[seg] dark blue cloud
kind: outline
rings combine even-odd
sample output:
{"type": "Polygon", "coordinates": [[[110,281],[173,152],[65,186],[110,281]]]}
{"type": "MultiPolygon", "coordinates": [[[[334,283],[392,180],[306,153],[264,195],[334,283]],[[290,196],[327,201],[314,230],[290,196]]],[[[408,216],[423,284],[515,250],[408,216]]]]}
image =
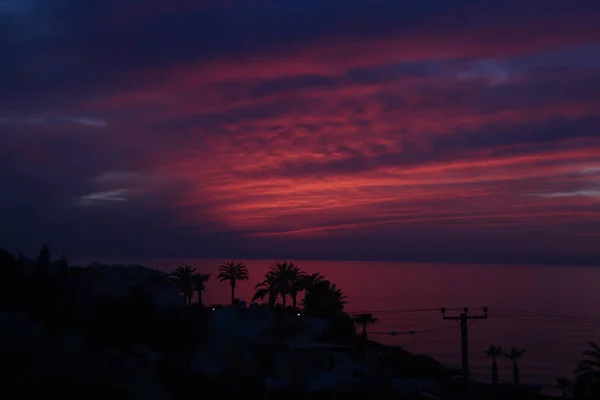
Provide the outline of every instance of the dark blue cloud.
{"type": "Polygon", "coordinates": [[[597,2],[584,0],[576,7],[557,0],[525,5],[521,2],[461,0],[450,2],[442,0],[380,0],[366,4],[362,1],[320,0],[286,2],[267,0],[251,3],[244,1],[209,2],[194,6],[187,2],[159,7],[160,13],[146,12],[143,3],[108,0],[62,0],[49,2],[32,0],[29,13],[3,14],[0,30],[0,75],[2,79],[0,106],[10,105],[9,98],[21,105],[34,96],[68,101],[74,95],[79,96],[117,86],[143,85],[148,82],[143,76],[129,73],[134,69],[160,68],[168,65],[228,58],[236,58],[278,52],[293,56],[298,46],[339,40],[368,40],[379,37],[415,32],[444,36],[495,23],[507,27],[515,17],[511,10],[527,14],[535,11],[537,20],[556,21],[559,15],[584,18],[600,8],[597,2]],[[439,23],[438,18],[449,23],[439,23]]]}

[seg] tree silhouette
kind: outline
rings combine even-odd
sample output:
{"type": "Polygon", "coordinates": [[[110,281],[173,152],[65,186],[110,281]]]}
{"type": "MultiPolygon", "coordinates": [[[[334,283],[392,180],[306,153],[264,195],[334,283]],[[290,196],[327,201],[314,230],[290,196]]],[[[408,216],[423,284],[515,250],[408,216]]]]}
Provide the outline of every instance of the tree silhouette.
{"type": "Polygon", "coordinates": [[[177,267],[177,269],[170,274],[170,279],[178,283],[180,292],[183,294],[185,303],[188,306],[192,304],[192,298],[194,290],[194,283],[197,275],[195,272],[196,269],[191,267],[189,264],[182,267],[177,267]]]}
{"type": "Polygon", "coordinates": [[[294,268],[290,270],[289,277],[289,292],[292,299],[292,305],[295,310],[297,307],[297,297],[299,293],[307,288],[306,283],[307,283],[306,278],[306,273],[298,268],[294,268]]]}
{"type": "Polygon", "coordinates": [[[259,283],[255,287],[256,291],[252,299],[254,301],[258,299],[262,300],[266,297],[268,297],[267,303],[270,308],[274,307],[277,300],[278,294],[278,282],[275,275],[270,272],[265,275],[265,279],[259,283]]]}
{"type": "Polygon", "coordinates": [[[492,358],[492,381],[495,386],[498,382],[498,374],[497,357],[502,355],[503,354],[501,346],[491,345],[489,345],[488,349],[483,352],[487,355],[487,356],[492,358]]]}
{"type": "Polygon", "coordinates": [[[520,382],[520,373],[519,369],[518,362],[522,357],[525,351],[525,349],[520,349],[520,350],[514,347],[512,347],[510,353],[503,353],[506,357],[513,361],[513,382],[518,385],[520,382]]]}
{"type": "Polygon", "coordinates": [[[304,309],[307,314],[322,317],[330,317],[338,314],[343,311],[344,305],[346,302],[346,297],[341,290],[329,281],[323,280],[313,285],[312,287],[305,291],[303,302],[304,309]]]}
{"type": "Polygon", "coordinates": [[[584,390],[589,396],[598,395],[600,396],[600,347],[594,342],[590,342],[588,343],[591,348],[583,352],[584,359],[579,362],[575,371],[578,383],[582,386],[584,390]]]}
{"type": "Polygon", "coordinates": [[[51,263],[50,254],[49,248],[47,244],[43,244],[40,250],[37,260],[36,265],[38,273],[47,273],[51,263]]]}
{"type": "Polygon", "coordinates": [[[18,264],[17,260],[11,253],[6,250],[2,249],[0,249],[0,268],[2,268],[10,270],[11,272],[15,270],[18,264]]]}
{"type": "Polygon", "coordinates": [[[219,273],[218,277],[221,282],[229,281],[231,289],[231,303],[234,304],[235,300],[235,289],[238,281],[248,280],[249,276],[248,270],[246,266],[238,262],[229,261],[222,264],[219,269],[219,273]]]}
{"type": "Polygon", "coordinates": [[[314,273],[309,275],[304,273],[302,285],[304,289],[305,290],[309,290],[315,286],[315,285],[324,281],[325,281],[325,276],[324,276],[319,273],[314,273]]]}
{"type": "MultiPolygon", "coordinates": [[[[286,308],[287,302],[287,295],[292,295],[292,282],[296,279],[301,279],[301,270],[292,262],[283,261],[285,262],[276,262],[270,266],[268,274],[271,274],[276,284],[276,288],[277,292],[282,298],[283,307],[286,308]]],[[[295,294],[297,296],[297,290],[295,294]]]]}
{"type": "Polygon", "coordinates": [[[360,326],[362,329],[361,337],[365,340],[367,339],[367,326],[375,324],[378,320],[379,319],[375,317],[374,318],[372,313],[362,313],[364,314],[359,314],[354,316],[353,319],[356,325],[360,326]]]}
{"type": "Polygon", "coordinates": [[[195,290],[198,294],[198,299],[197,303],[202,306],[203,304],[202,297],[203,294],[206,290],[206,284],[210,277],[210,274],[196,274],[193,280],[193,290],[195,290]]]}
{"type": "Polygon", "coordinates": [[[59,268],[62,270],[67,269],[69,266],[68,258],[65,252],[64,254],[64,251],[61,257],[58,261],[59,268]]]}
{"type": "Polygon", "coordinates": [[[562,392],[562,398],[566,400],[568,393],[573,391],[574,387],[573,383],[569,381],[566,377],[562,377],[560,378],[556,378],[557,385],[559,386],[562,392]]]}

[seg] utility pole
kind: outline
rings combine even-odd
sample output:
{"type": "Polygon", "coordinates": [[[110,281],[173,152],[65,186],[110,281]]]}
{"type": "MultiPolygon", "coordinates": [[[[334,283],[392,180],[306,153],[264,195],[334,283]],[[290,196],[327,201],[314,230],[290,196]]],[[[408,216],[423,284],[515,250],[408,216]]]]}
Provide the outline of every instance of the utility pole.
{"type": "Polygon", "coordinates": [[[468,309],[466,306],[459,316],[446,316],[446,308],[441,308],[442,315],[444,320],[454,320],[460,323],[461,333],[461,369],[463,378],[468,380],[470,373],[469,374],[468,354],[468,330],[470,326],[475,320],[488,318],[488,307],[483,308],[484,315],[468,315],[468,309]],[[471,324],[467,324],[468,320],[472,320],[471,324]]]}

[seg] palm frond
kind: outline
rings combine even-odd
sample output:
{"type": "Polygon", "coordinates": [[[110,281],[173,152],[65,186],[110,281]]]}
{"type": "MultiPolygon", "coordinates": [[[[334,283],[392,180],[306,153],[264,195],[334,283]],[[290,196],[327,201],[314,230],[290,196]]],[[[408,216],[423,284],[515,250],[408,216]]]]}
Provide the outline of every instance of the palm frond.
{"type": "Polygon", "coordinates": [[[221,283],[227,281],[230,283],[232,290],[232,297],[234,289],[237,285],[237,281],[247,280],[249,277],[248,268],[240,262],[228,261],[219,266],[219,272],[217,277],[221,283]]]}
{"type": "Polygon", "coordinates": [[[494,345],[490,344],[492,345],[489,345],[488,349],[484,351],[485,354],[491,357],[494,357],[499,356],[503,354],[505,354],[502,350],[502,346],[498,346],[494,345]]]}
{"type": "Polygon", "coordinates": [[[592,350],[587,350],[583,352],[582,355],[585,356],[593,358],[598,359],[600,360],[600,353],[597,352],[592,350]]]}
{"type": "Polygon", "coordinates": [[[269,290],[266,288],[261,288],[263,289],[258,289],[255,293],[252,298],[252,301],[259,299],[262,301],[269,293],[269,290]]]}
{"type": "Polygon", "coordinates": [[[600,346],[595,343],[596,342],[591,341],[587,343],[596,351],[596,353],[600,354],[600,346]]]}

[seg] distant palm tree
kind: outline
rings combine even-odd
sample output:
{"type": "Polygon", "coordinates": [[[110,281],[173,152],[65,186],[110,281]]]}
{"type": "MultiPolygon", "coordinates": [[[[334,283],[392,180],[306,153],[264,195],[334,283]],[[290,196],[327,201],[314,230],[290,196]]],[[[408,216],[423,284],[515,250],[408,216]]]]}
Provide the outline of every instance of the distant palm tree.
{"type": "Polygon", "coordinates": [[[356,325],[360,326],[362,329],[361,337],[362,336],[366,341],[367,337],[367,326],[375,324],[378,320],[379,319],[375,317],[374,318],[372,313],[362,313],[364,314],[360,314],[353,316],[353,319],[356,325]]]}
{"type": "Polygon", "coordinates": [[[498,382],[498,368],[497,364],[496,357],[500,356],[503,354],[501,346],[489,345],[488,349],[484,352],[487,356],[492,358],[492,381],[495,386],[498,382]]]}
{"type": "Polygon", "coordinates": [[[199,305],[203,305],[202,296],[203,294],[206,290],[206,284],[210,277],[210,274],[197,274],[194,279],[193,285],[193,289],[198,293],[198,298],[197,302],[199,305]]]}
{"type": "Polygon", "coordinates": [[[520,373],[519,369],[518,362],[522,357],[525,351],[525,349],[520,349],[520,350],[514,347],[512,347],[510,353],[503,353],[505,356],[513,361],[513,380],[514,384],[518,385],[520,382],[520,373]]]}
{"type": "Polygon", "coordinates": [[[582,354],[585,358],[579,362],[575,372],[577,377],[577,381],[588,395],[596,394],[600,394],[600,347],[594,342],[589,342],[590,349],[583,352],[582,354]]]}
{"type": "Polygon", "coordinates": [[[303,301],[304,311],[308,314],[321,317],[330,317],[338,314],[343,311],[344,305],[347,303],[346,298],[342,291],[329,281],[325,280],[321,280],[307,289],[305,293],[303,301]]]}
{"type": "MultiPolygon", "coordinates": [[[[292,281],[297,278],[299,279],[300,269],[292,262],[283,261],[285,262],[276,262],[270,266],[268,274],[272,275],[276,283],[277,288],[277,292],[282,298],[283,307],[286,308],[287,302],[287,295],[292,295],[292,281]]],[[[296,291],[295,295],[297,295],[296,291]]]]}
{"type": "Polygon", "coordinates": [[[170,279],[177,282],[179,286],[179,291],[183,294],[185,303],[187,306],[191,305],[194,288],[194,283],[197,275],[195,272],[195,268],[193,268],[189,265],[185,265],[184,267],[177,267],[177,269],[170,274],[170,279]]]}
{"type": "Polygon", "coordinates": [[[274,274],[269,272],[265,276],[265,280],[259,283],[255,286],[256,291],[252,299],[252,301],[259,299],[262,301],[266,297],[268,297],[267,303],[269,308],[273,308],[277,300],[278,294],[278,282],[274,274]]]}
{"type": "Polygon", "coordinates": [[[235,300],[235,289],[238,281],[248,280],[249,276],[248,270],[246,266],[238,262],[228,261],[221,265],[219,269],[219,273],[218,277],[221,282],[229,281],[231,289],[231,303],[234,304],[235,300]]]}

